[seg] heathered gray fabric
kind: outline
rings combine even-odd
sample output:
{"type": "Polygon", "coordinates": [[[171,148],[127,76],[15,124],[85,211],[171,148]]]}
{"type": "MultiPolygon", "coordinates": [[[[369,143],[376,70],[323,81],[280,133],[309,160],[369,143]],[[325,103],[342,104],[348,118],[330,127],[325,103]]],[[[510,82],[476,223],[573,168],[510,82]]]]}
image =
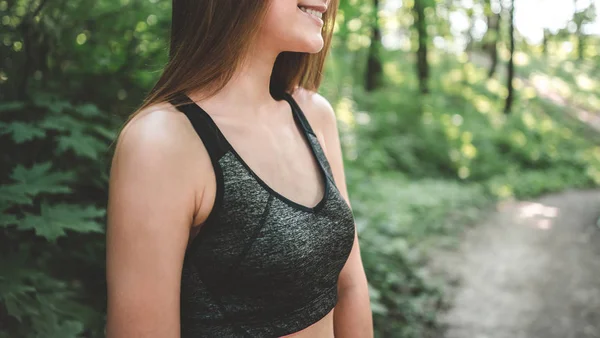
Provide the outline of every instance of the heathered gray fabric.
{"type": "Polygon", "coordinates": [[[183,267],[181,290],[181,337],[276,337],[299,331],[313,324],[332,310],[337,301],[337,283],[339,274],[349,255],[354,239],[354,220],[352,212],[335,185],[329,164],[316,136],[302,128],[314,150],[314,154],[327,173],[325,197],[314,209],[301,206],[276,193],[261,181],[232,149],[221,157],[216,168],[218,189],[222,189],[222,199],[217,199],[208,222],[204,224],[186,252],[183,267]]]}
{"type": "Polygon", "coordinates": [[[323,165],[330,179],[333,180],[333,176],[331,168],[329,163],[319,142],[317,137],[313,134],[311,133],[307,133],[309,140],[309,142],[313,145],[316,155],[316,156],[323,165]]]}

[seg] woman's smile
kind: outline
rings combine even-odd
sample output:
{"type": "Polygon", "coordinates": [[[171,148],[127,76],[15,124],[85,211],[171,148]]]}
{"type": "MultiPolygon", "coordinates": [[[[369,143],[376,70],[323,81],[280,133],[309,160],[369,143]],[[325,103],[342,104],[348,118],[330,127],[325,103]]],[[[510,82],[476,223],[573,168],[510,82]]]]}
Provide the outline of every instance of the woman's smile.
{"type": "Polygon", "coordinates": [[[325,24],[324,23],[322,19],[323,15],[323,14],[326,10],[326,6],[325,5],[313,6],[307,6],[299,5],[298,7],[300,11],[302,11],[303,15],[307,15],[309,17],[317,24],[321,27],[325,24]]]}

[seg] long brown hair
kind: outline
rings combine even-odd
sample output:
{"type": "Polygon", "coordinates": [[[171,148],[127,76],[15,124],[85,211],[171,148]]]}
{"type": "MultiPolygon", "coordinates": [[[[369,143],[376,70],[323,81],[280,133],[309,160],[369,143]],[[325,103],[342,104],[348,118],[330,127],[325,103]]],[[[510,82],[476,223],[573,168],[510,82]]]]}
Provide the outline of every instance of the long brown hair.
{"type": "MultiPolygon", "coordinates": [[[[173,0],[171,33],[169,59],[158,81],[149,93],[141,106],[130,118],[148,106],[169,100],[179,94],[201,89],[210,97],[218,92],[227,84],[243,62],[251,45],[256,37],[270,4],[270,0],[173,0]]],[[[297,86],[316,91],[319,87],[322,79],[322,70],[331,42],[337,9],[339,0],[329,0],[329,7],[323,18],[325,24],[322,33],[325,44],[321,52],[313,54],[290,52],[283,52],[277,57],[271,78],[270,87],[271,94],[276,98],[281,97],[284,92],[292,92],[297,86]]]]}

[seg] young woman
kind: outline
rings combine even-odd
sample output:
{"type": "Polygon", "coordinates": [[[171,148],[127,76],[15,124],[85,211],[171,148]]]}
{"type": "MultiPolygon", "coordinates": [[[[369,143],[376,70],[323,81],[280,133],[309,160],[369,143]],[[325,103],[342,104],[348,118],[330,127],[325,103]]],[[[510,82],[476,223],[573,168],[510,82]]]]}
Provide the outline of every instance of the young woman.
{"type": "Polygon", "coordinates": [[[371,337],[373,333],[369,297],[353,217],[348,198],[335,115],[330,104],[317,91],[334,24],[337,0],[173,0],[173,20],[169,61],[161,77],[138,112],[132,115],[119,136],[111,168],[107,240],[107,266],[108,300],[107,333],[108,338],[225,337],[371,337]]]}

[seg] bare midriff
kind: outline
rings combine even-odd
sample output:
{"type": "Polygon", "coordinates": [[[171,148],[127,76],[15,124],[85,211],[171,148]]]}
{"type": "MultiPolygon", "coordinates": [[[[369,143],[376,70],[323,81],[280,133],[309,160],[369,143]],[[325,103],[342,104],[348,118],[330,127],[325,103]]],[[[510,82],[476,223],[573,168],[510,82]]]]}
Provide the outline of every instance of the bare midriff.
{"type": "Polygon", "coordinates": [[[331,310],[330,312],[318,321],[302,330],[285,336],[279,338],[334,338],[333,317],[334,310],[331,310]]]}

